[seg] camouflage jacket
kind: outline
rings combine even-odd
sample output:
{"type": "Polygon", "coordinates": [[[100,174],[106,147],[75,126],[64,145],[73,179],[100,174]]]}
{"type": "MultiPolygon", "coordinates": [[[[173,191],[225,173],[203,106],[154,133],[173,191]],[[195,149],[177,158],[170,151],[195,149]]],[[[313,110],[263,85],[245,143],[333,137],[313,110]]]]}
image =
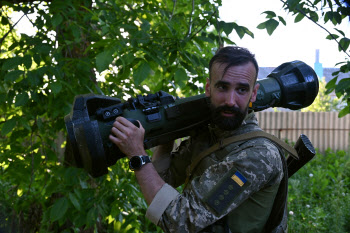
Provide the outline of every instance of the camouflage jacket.
{"type": "Polygon", "coordinates": [[[223,131],[209,126],[199,130],[187,140],[182,142],[176,151],[172,153],[168,161],[152,161],[158,172],[167,183],[161,189],[157,194],[148,209],[146,216],[153,222],[158,225],[166,232],[248,232],[262,232],[271,210],[280,182],[283,177],[283,170],[278,148],[270,140],[263,138],[252,139],[247,141],[233,143],[209,155],[202,160],[193,172],[189,183],[180,194],[175,188],[183,184],[186,178],[186,170],[193,160],[199,153],[225,138],[230,136],[243,134],[250,131],[261,130],[254,113],[249,113],[239,128],[233,131],[223,131]]]}

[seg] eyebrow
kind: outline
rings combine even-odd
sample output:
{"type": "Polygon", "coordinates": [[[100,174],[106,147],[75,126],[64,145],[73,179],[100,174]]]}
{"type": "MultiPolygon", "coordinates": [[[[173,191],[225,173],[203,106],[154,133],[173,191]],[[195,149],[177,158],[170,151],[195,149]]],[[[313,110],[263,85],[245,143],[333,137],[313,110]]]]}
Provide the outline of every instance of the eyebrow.
{"type": "Polygon", "coordinates": [[[246,89],[250,89],[250,87],[249,83],[239,83],[238,86],[248,88],[246,89]]]}
{"type": "Polygon", "coordinates": [[[215,86],[222,85],[230,85],[230,83],[226,81],[224,81],[220,80],[216,82],[215,85],[215,86]]]}
{"type": "MultiPolygon", "coordinates": [[[[226,81],[224,81],[220,80],[216,82],[215,85],[215,86],[222,85],[230,85],[230,83],[226,81]]],[[[241,82],[237,84],[239,87],[244,87],[250,89],[250,87],[249,83],[245,83],[241,82]]]]}

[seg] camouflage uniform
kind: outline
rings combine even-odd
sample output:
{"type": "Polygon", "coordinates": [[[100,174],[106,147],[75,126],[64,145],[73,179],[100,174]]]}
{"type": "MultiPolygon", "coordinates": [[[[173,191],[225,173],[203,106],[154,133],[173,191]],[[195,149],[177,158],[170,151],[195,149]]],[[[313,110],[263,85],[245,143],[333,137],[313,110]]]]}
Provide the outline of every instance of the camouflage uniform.
{"type": "Polygon", "coordinates": [[[199,130],[188,140],[182,142],[177,151],[173,152],[170,159],[152,161],[158,172],[167,183],[158,192],[147,211],[147,217],[153,222],[158,225],[166,232],[262,232],[271,210],[283,173],[282,164],[278,149],[270,140],[263,138],[252,139],[247,141],[233,143],[207,156],[201,161],[193,172],[190,181],[181,194],[174,188],[183,184],[186,178],[186,169],[198,154],[224,138],[252,131],[261,130],[254,113],[250,113],[246,117],[241,126],[233,131],[223,131],[217,128],[210,127],[199,130]]]}

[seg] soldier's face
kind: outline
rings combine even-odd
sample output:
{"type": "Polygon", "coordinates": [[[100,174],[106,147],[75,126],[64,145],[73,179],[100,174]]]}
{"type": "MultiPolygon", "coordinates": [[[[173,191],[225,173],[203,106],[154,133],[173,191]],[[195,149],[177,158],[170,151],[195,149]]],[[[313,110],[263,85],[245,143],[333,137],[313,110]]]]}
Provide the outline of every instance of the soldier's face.
{"type": "Polygon", "coordinates": [[[248,111],[249,102],[254,102],[256,99],[257,91],[260,85],[255,83],[256,72],[254,64],[250,62],[249,63],[242,65],[230,67],[224,75],[224,69],[226,68],[226,64],[218,63],[213,64],[211,72],[211,80],[207,79],[206,88],[206,96],[210,97],[212,107],[214,111],[214,122],[221,128],[228,130],[232,130],[238,127],[242,122],[248,111]]]}

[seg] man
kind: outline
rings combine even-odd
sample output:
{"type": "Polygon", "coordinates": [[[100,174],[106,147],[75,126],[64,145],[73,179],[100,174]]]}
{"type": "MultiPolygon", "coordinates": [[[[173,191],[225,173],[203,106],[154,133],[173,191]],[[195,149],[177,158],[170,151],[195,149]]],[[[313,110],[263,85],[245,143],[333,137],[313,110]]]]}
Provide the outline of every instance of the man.
{"type": "MultiPolygon", "coordinates": [[[[258,125],[254,113],[248,113],[248,107],[250,103],[255,101],[259,86],[256,82],[258,70],[258,66],[253,54],[247,50],[239,47],[226,47],[219,50],[211,60],[209,66],[209,77],[205,86],[206,96],[210,98],[213,117],[213,122],[207,126],[194,132],[190,139],[183,142],[175,152],[171,153],[172,144],[159,146],[154,153],[152,161],[134,171],[149,208],[146,216],[166,232],[264,232],[283,174],[282,163],[278,149],[269,139],[259,138],[245,141],[235,142],[210,154],[202,159],[188,177],[186,171],[199,154],[228,137],[261,130],[258,125]],[[185,183],[186,177],[188,181],[181,195],[175,188],[185,183]]],[[[144,131],[142,127],[138,128],[124,118],[118,117],[113,125],[112,132],[110,139],[132,160],[139,159],[138,155],[147,155],[143,147],[144,131]]]]}

